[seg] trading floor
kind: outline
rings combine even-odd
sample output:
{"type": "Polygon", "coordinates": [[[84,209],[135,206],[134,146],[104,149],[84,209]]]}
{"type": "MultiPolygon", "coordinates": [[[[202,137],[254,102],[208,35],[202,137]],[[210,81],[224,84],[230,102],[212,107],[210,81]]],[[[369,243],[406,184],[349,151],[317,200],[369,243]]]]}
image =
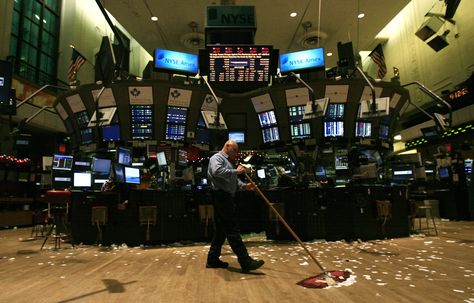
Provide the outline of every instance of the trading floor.
{"type": "Polygon", "coordinates": [[[124,245],[114,245],[107,247],[88,245],[77,245],[73,249],[69,243],[62,243],[61,248],[55,251],[50,241],[43,250],[39,250],[43,238],[30,238],[31,228],[0,230],[0,283],[1,287],[0,302],[244,302],[474,302],[474,222],[437,220],[438,236],[413,235],[405,238],[354,242],[316,240],[305,243],[328,270],[339,269],[348,269],[352,271],[352,279],[333,287],[318,289],[303,288],[295,283],[318,273],[319,269],[296,242],[276,242],[266,239],[263,234],[248,234],[244,239],[253,257],[264,259],[266,263],[264,267],[250,274],[241,273],[238,263],[228,246],[224,246],[223,259],[230,263],[229,269],[206,269],[205,265],[208,243],[175,244],[156,246],[128,247],[124,245]]]}

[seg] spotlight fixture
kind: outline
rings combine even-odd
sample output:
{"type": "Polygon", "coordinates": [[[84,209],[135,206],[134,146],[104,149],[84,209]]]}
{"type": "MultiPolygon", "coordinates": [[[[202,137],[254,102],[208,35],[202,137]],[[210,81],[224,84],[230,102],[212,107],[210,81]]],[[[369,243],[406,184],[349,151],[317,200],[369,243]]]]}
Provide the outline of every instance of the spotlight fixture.
{"type": "Polygon", "coordinates": [[[154,16],[153,17],[152,15],[151,20],[154,22],[158,21],[158,17],[154,16]]]}
{"type": "Polygon", "coordinates": [[[296,17],[297,15],[297,13],[296,12],[292,12],[291,14],[290,12],[290,17],[296,17]]]}
{"type": "Polygon", "coordinates": [[[334,54],[332,52],[328,52],[326,55],[329,57],[330,57],[334,54]]]}
{"type": "Polygon", "coordinates": [[[365,14],[363,13],[359,13],[357,17],[359,19],[361,19],[365,17],[365,14]]]}

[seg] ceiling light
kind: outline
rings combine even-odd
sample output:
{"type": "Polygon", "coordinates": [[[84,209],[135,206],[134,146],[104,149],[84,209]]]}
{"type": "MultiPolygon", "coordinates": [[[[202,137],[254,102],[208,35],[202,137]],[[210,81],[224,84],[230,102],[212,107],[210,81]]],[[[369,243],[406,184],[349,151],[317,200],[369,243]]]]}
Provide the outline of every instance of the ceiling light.
{"type": "Polygon", "coordinates": [[[365,17],[365,14],[363,13],[359,13],[357,17],[357,18],[361,19],[365,17]]]}
{"type": "Polygon", "coordinates": [[[328,52],[326,55],[329,57],[333,55],[333,53],[332,52],[328,52]]]}
{"type": "Polygon", "coordinates": [[[296,12],[292,12],[291,14],[290,12],[290,17],[296,17],[297,15],[297,13],[296,12]]]}
{"type": "Polygon", "coordinates": [[[399,141],[403,138],[402,137],[399,133],[397,136],[396,134],[393,138],[394,140],[399,141]]]}
{"type": "Polygon", "coordinates": [[[151,20],[155,22],[158,21],[158,17],[154,16],[153,17],[152,15],[151,20]]]}

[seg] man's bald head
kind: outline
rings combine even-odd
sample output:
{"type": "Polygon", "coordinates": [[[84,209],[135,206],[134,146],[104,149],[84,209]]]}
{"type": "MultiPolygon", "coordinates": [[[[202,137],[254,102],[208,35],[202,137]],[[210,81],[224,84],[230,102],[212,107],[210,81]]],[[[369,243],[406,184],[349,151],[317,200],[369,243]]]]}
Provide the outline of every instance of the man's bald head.
{"type": "Polygon", "coordinates": [[[239,149],[238,145],[235,141],[231,140],[227,140],[222,149],[222,152],[226,153],[229,157],[230,159],[235,160],[236,157],[239,149]]]}

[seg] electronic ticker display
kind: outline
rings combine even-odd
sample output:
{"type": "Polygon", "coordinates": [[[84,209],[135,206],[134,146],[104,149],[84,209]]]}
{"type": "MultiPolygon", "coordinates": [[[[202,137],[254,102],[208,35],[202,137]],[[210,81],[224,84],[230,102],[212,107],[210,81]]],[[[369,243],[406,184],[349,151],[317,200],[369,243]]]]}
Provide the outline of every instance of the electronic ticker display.
{"type": "Polygon", "coordinates": [[[208,48],[209,60],[209,82],[261,82],[265,83],[270,81],[270,77],[272,73],[272,46],[213,46],[208,48]]]}

